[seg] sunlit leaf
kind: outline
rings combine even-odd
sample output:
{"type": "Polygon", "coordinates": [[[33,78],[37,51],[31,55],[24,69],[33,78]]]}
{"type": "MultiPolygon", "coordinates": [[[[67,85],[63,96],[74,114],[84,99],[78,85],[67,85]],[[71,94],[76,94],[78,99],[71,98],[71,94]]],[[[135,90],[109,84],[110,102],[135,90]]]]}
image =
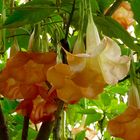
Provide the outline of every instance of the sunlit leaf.
{"type": "Polygon", "coordinates": [[[140,46],[139,46],[135,44],[134,43],[134,38],[130,36],[130,35],[121,25],[111,18],[109,17],[96,17],[98,16],[94,17],[96,25],[98,26],[100,30],[102,30],[104,34],[110,37],[112,37],[117,38],[122,40],[124,44],[126,44],[129,48],[138,52],[140,52],[140,46]]]}
{"type": "Polygon", "coordinates": [[[109,95],[106,93],[102,94],[101,95],[101,100],[105,106],[109,106],[111,104],[111,100],[109,95]]]}
{"type": "Polygon", "coordinates": [[[85,130],[84,130],[80,132],[76,135],[76,136],[75,140],[84,140],[85,136],[85,130]]]}
{"type": "Polygon", "coordinates": [[[140,11],[139,4],[140,6],[140,1],[138,0],[132,0],[131,2],[131,6],[133,11],[135,20],[140,24],[140,16],[139,15],[140,11]]]}
{"type": "Polygon", "coordinates": [[[43,19],[48,17],[48,16],[52,15],[55,9],[55,7],[54,3],[50,0],[46,1],[42,0],[38,1],[35,0],[31,1],[24,5],[22,5],[16,9],[12,15],[8,17],[6,21],[5,22],[4,27],[9,28],[14,28],[22,26],[28,24],[33,24],[43,19]]]}
{"type": "Polygon", "coordinates": [[[97,112],[93,113],[95,114],[88,114],[86,120],[85,124],[87,125],[91,125],[90,124],[100,120],[102,118],[102,114],[97,112]]]}

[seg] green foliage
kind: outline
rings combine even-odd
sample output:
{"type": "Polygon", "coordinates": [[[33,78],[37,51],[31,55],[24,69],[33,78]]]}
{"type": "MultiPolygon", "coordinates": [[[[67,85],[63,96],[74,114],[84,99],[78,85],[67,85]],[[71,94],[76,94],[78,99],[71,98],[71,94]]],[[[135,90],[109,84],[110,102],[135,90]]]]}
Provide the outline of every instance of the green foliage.
{"type": "Polygon", "coordinates": [[[100,30],[103,31],[104,34],[110,37],[112,37],[120,39],[125,43],[123,44],[126,44],[129,48],[138,52],[140,52],[140,47],[134,43],[134,38],[131,36],[130,35],[121,25],[111,18],[109,17],[96,17],[98,16],[94,17],[96,25],[97,25],[97,28],[98,26],[100,30]]]}
{"type": "Polygon", "coordinates": [[[113,0],[97,0],[101,11],[102,11],[102,13],[115,1],[113,0]]]}
{"type": "Polygon", "coordinates": [[[3,3],[2,5],[2,0],[0,0],[0,13],[2,13],[2,9],[3,3]]]}
{"type": "Polygon", "coordinates": [[[139,4],[140,6],[140,1],[138,0],[132,0],[131,3],[132,8],[134,15],[135,20],[139,23],[140,23],[140,16],[139,15],[140,11],[139,4]]]}
{"type": "Polygon", "coordinates": [[[84,130],[80,132],[76,135],[76,136],[75,140],[84,140],[85,136],[85,130],[84,130]]]}
{"type": "Polygon", "coordinates": [[[43,19],[48,17],[48,16],[52,15],[55,9],[53,1],[51,0],[46,1],[42,0],[38,1],[39,0],[33,0],[33,1],[26,3],[28,4],[22,5],[15,10],[15,11],[5,22],[4,27],[11,28],[19,27],[24,25],[27,24],[33,24],[43,19]]]}

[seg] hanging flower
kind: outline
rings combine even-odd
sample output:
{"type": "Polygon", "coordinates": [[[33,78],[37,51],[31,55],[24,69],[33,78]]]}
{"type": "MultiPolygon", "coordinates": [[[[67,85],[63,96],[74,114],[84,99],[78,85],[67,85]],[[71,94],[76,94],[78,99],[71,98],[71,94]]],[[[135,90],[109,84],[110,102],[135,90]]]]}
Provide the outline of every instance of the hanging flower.
{"type": "Polygon", "coordinates": [[[115,12],[113,13],[112,18],[118,22],[126,29],[131,25],[134,23],[133,14],[133,12],[132,12],[130,4],[126,1],[123,1],[115,12]]]}
{"type": "Polygon", "coordinates": [[[18,52],[15,56],[10,58],[7,63],[5,67],[0,75],[0,85],[1,89],[0,90],[2,95],[9,98],[13,99],[22,98],[28,98],[28,95],[31,99],[33,94],[33,96],[36,96],[37,94],[37,88],[40,87],[36,84],[42,83],[43,84],[46,80],[47,82],[46,72],[48,69],[50,67],[54,65],[56,60],[56,54],[52,52],[48,53],[42,53],[24,52],[18,52]]]}
{"type": "Polygon", "coordinates": [[[119,137],[119,138],[123,138],[125,140],[139,140],[140,136],[139,130],[140,128],[140,109],[137,108],[133,106],[129,106],[124,113],[119,116],[115,118],[110,121],[109,122],[108,126],[108,130],[112,136],[119,137]]]}
{"type": "Polygon", "coordinates": [[[67,52],[67,57],[68,63],[70,67],[74,74],[73,73],[72,79],[78,86],[85,87],[89,90],[87,91],[92,91],[92,95],[88,95],[86,92],[88,98],[89,97],[94,97],[100,93],[103,89],[106,84],[115,84],[126,76],[129,70],[129,57],[125,56],[121,56],[121,51],[119,47],[116,42],[111,39],[107,37],[106,37],[101,41],[99,36],[98,31],[93,21],[92,16],[93,15],[90,15],[87,27],[86,42],[86,54],[71,54],[67,52]]]}
{"type": "Polygon", "coordinates": [[[115,118],[109,121],[108,126],[108,130],[112,136],[119,137],[119,138],[123,138],[125,140],[139,140],[140,136],[139,130],[140,128],[140,101],[137,89],[134,83],[130,89],[129,94],[128,106],[124,113],[123,113],[115,118]]]}
{"type": "Polygon", "coordinates": [[[16,110],[19,114],[20,113],[25,116],[29,116],[32,122],[36,123],[40,122],[44,120],[52,121],[54,118],[54,113],[57,109],[57,105],[55,101],[57,99],[56,92],[56,90],[54,94],[54,91],[49,91],[50,86],[49,88],[47,84],[46,85],[47,80],[46,73],[49,67],[53,66],[56,62],[56,54],[52,52],[45,53],[25,52],[17,52],[16,54],[7,61],[6,66],[3,70],[0,75],[0,92],[3,96],[8,98],[11,99],[22,99],[22,100],[16,110]]]}
{"type": "Polygon", "coordinates": [[[106,37],[101,41],[99,36],[98,31],[93,21],[92,14],[90,14],[87,27],[86,40],[86,53],[81,53],[81,49],[79,53],[77,48],[73,55],[65,50],[67,57],[68,64],[63,64],[63,68],[58,64],[52,68],[48,70],[47,75],[49,82],[58,89],[59,89],[59,93],[58,97],[61,99],[65,101],[71,101],[71,98],[75,97],[74,99],[79,100],[77,99],[82,97],[91,98],[95,98],[98,94],[102,92],[106,84],[115,84],[126,76],[129,70],[129,57],[125,56],[121,56],[121,51],[119,47],[116,42],[111,39],[107,37],[106,37]],[[64,89],[68,91],[74,90],[72,91],[74,92],[69,92],[60,91],[64,89]],[[60,70],[59,69],[61,69],[61,71],[65,71],[65,72],[60,74],[60,70]],[[65,74],[70,70],[70,74],[65,74]],[[69,97],[67,100],[65,96],[69,97]],[[57,73],[56,75],[54,74],[57,73]],[[59,84],[62,83],[64,84],[59,84]],[[61,94],[61,98],[60,97],[61,94]]]}
{"type": "Polygon", "coordinates": [[[56,90],[49,90],[52,91],[47,94],[46,93],[47,97],[46,99],[45,99],[40,96],[38,96],[33,100],[26,99],[21,102],[20,103],[16,109],[16,112],[25,116],[29,116],[31,121],[36,124],[37,123],[39,123],[43,121],[53,121],[55,118],[55,111],[56,111],[58,106],[57,102],[57,98],[58,99],[56,94],[56,90]]]}
{"type": "Polygon", "coordinates": [[[57,94],[58,98],[64,101],[65,102],[70,103],[72,104],[77,102],[82,96],[81,89],[70,79],[72,74],[72,71],[71,71],[69,66],[64,64],[58,64],[54,66],[49,69],[47,73],[47,78],[49,82],[53,84],[53,85],[57,90],[57,94]]]}

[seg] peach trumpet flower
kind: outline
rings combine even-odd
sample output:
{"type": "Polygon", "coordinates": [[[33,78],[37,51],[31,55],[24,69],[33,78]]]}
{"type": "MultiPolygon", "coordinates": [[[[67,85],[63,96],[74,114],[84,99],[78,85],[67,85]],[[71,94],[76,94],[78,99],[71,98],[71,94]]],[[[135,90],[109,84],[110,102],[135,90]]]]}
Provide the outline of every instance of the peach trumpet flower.
{"type": "Polygon", "coordinates": [[[124,113],[115,118],[110,121],[109,120],[108,126],[108,130],[112,136],[119,137],[119,138],[123,138],[125,140],[139,140],[140,138],[140,132],[139,134],[140,126],[140,109],[137,108],[133,106],[129,106],[125,111],[124,113]]]}
{"type": "Polygon", "coordinates": [[[60,99],[66,102],[70,102],[74,100],[76,101],[81,98],[83,97],[90,98],[96,98],[96,96],[102,92],[106,84],[115,84],[126,76],[129,70],[129,60],[130,60],[128,56],[121,56],[121,52],[120,48],[116,42],[111,39],[107,37],[106,37],[102,40],[100,40],[99,34],[94,22],[91,14],[90,14],[87,27],[86,38],[86,53],[81,53],[81,49],[76,49],[76,50],[73,55],[65,50],[67,56],[67,60],[68,64],[63,64],[62,68],[60,64],[57,64],[48,70],[47,74],[48,80],[57,90],[57,93],[59,90],[58,96],[60,99]],[[61,80],[63,76],[64,80],[61,80]],[[76,51],[80,51],[79,53],[76,51]],[[64,90],[65,88],[66,92],[64,90]]]}
{"type": "Polygon", "coordinates": [[[47,80],[46,73],[49,67],[53,66],[56,62],[56,54],[52,52],[47,53],[43,53],[25,52],[19,52],[14,56],[12,57],[7,61],[6,66],[3,70],[0,75],[0,93],[4,96],[11,99],[19,99],[26,98],[26,96],[30,96],[32,99],[32,95],[35,96],[37,91],[38,86],[37,84],[46,82],[47,80]]]}
{"type": "Polygon", "coordinates": [[[126,1],[123,1],[115,12],[113,13],[112,18],[122,25],[125,29],[126,29],[134,23],[133,15],[134,15],[131,9],[131,8],[130,4],[126,1]]]}
{"type": "Polygon", "coordinates": [[[49,89],[48,85],[46,84],[47,80],[46,73],[49,67],[53,66],[56,62],[56,54],[53,52],[42,53],[32,52],[17,52],[16,54],[7,61],[6,66],[0,74],[0,93],[5,97],[11,99],[21,99],[21,101],[18,106],[16,110],[19,114],[20,113],[25,116],[29,116],[32,122],[37,123],[45,120],[52,121],[54,118],[54,112],[55,112],[57,108],[57,103],[54,101],[57,99],[56,92],[52,91],[52,93],[49,89]]]}
{"type": "Polygon", "coordinates": [[[140,135],[139,131],[140,127],[140,100],[137,89],[135,85],[131,85],[133,86],[131,87],[129,93],[128,106],[124,113],[121,114],[113,119],[109,121],[108,126],[108,130],[111,135],[116,137],[123,138],[125,140],[138,140],[140,139],[140,135]]]}
{"type": "Polygon", "coordinates": [[[80,100],[81,97],[82,99],[82,93],[81,93],[82,91],[81,90],[70,78],[72,74],[72,71],[71,71],[69,66],[65,64],[58,64],[54,66],[49,69],[47,73],[47,77],[49,82],[55,87],[57,91],[57,95],[59,99],[63,100],[64,102],[71,103],[71,104],[75,103],[80,100]]]}
{"type": "Polygon", "coordinates": [[[45,99],[38,95],[34,100],[28,100],[26,99],[21,102],[20,103],[16,109],[16,112],[23,115],[24,116],[29,116],[31,121],[35,124],[38,123],[42,122],[43,121],[53,121],[55,118],[55,113],[57,109],[58,105],[57,100],[58,98],[57,97],[56,90],[49,90],[51,91],[47,94],[47,98],[45,99]]]}
{"type": "Polygon", "coordinates": [[[97,96],[98,94],[102,92],[105,85],[108,84],[114,85],[115,84],[126,76],[129,70],[130,60],[129,62],[130,58],[127,56],[121,56],[121,52],[120,48],[116,42],[110,38],[106,37],[105,38],[101,40],[96,26],[94,22],[91,14],[90,14],[87,27],[86,38],[86,53],[83,53],[71,54],[67,52],[67,58],[70,68],[73,72],[73,74],[71,78],[77,85],[85,89],[86,92],[83,92],[84,96],[88,98],[93,98],[97,96]]]}

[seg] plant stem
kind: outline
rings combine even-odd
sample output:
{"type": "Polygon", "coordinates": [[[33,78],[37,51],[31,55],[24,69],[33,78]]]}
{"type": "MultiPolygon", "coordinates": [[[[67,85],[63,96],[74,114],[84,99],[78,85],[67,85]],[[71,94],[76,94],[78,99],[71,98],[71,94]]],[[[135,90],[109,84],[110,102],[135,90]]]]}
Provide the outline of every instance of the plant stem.
{"type": "Polygon", "coordinates": [[[66,41],[68,36],[70,24],[71,24],[72,18],[74,13],[75,7],[75,0],[73,0],[73,4],[72,9],[70,15],[69,20],[67,24],[65,37],[65,41],[66,41]]]}
{"type": "Polygon", "coordinates": [[[36,140],[48,140],[50,136],[52,130],[53,124],[55,122],[51,121],[52,122],[48,121],[44,121],[46,122],[43,122],[40,129],[38,134],[36,138],[36,140]]]}
{"type": "Polygon", "coordinates": [[[28,132],[29,124],[29,117],[27,116],[25,116],[24,119],[22,133],[22,140],[27,140],[28,136],[28,132]]]}
{"type": "Polygon", "coordinates": [[[55,115],[55,119],[56,119],[53,131],[53,139],[56,140],[60,140],[60,127],[61,117],[61,113],[63,109],[64,102],[60,100],[59,101],[59,105],[55,115]]]}
{"type": "Polygon", "coordinates": [[[105,14],[105,16],[111,16],[119,6],[123,0],[116,0],[113,4],[108,10],[105,14]]]}
{"type": "Polygon", "coordinates": [[[5,121],[4,117],[1,106],[0,104],[0,140],[9,140],[8,131],[5,121]]]}

